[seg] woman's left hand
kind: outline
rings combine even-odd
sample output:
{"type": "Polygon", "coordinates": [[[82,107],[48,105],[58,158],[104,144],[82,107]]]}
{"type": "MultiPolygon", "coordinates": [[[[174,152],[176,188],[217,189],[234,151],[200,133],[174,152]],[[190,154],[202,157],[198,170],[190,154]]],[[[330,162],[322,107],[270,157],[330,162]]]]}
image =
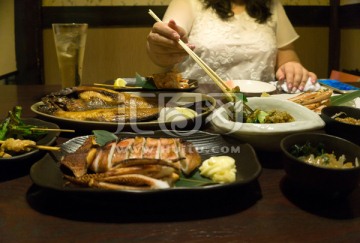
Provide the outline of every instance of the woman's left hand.
{"type": "Polygon", "coordinates": [[[276,73],[276,77],[279,82],[281,83],[285,82],[287,83],[287,87],[289,91],[294,92],[297,90],[303,91],[306,83],[310,77],[311,82],[314,84],[317,82],[317,77],[315,73],[311,72],[310,72],[302,66],[299,62],[290,61],[281,65],[278,69],[276,73]]]}

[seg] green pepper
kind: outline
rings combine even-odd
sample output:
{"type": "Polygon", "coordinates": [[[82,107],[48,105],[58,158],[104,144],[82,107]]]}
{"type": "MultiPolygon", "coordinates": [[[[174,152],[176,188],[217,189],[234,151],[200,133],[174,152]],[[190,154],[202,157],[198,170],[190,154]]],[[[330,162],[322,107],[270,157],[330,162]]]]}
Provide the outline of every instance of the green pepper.
{"type": "Polygon", "coordinates": [[[268,115],[269,114],[264,111],[260,110],[257,115],[257,119],[259,123],[265,123],[266,118],[268,115]]]}
{"type": "Polygon", "coordinates": [[[20,106],[15,106],[13,109],[14,116],[15,116],[18,123],[23,124],[23,121],[21,119],[22,111],[22,107],[20,106]]]}
{"type": "Polygon", "coordinates": [[[11,128],[11,137],[17,138],[20,139],[27,139],[36,140],[41,136],[45,135],[48,132],[44,131],[40,131],[32,130],[32,128],[40,128],[38,127],[33,125],[29,125],[23,124],[25,125],[13,126],[11,128]]]}
{"type": "Polygon", "coordinates": [[[8,116],[0,125],[0,140],[2,140],[6,139],[6,136],[8,131],[8,127],[10,122],[10,118],[8,116]]]}
{"type": "Polygon", "coordinates": [[[25,124],[23,120],[21,119],[22,111],[22,107],[20,106],[15,106],[12,110],[8,112],[8,116],[7,117],[0,125],[0,140],[4,140],[8,138],[29,139],[36,141],[37,140],[42,136],[46,134],[48,132],[44,131],[38,131],[31,129],[34,128],[39,128],[39,127],[32,125],[25,124]]]}

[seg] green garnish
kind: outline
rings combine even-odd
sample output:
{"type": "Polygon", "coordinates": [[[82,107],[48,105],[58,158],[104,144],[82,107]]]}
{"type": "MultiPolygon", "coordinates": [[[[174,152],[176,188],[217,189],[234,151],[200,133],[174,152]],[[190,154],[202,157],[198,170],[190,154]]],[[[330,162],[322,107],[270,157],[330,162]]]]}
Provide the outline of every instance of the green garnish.
{"type": "Polygon", "coordinates": [[[354,100],[356,98],[360,97],[360,90],[356,91],[339,95],[335,96],[332,96],[330,99],[330,104],[333,106],[338,106],[350,101],[354,100]]]}
{"type": "Polygon", "coordinates": [[[312,154],[316,155],[314,156],[319,156],[324,154],[325,152],[325,147],[323,143],[320,143],[316,146],[312,146],[310,142],[306,142],[305,144],[301,146],[296,144],[297,145],[293,145],[290,149],[290,153],[294,156],[297,157],[306,156],[312,154]]]}
{"type": "Polygon", "coordinates": [[[0,140],[5,140],[6,138],[6,134],[7,134],[10,121],[10,117],[7,117],[0,125],[0,140]]]}
{"type": "Polygon", "coordinates": [[[103,146],[109,142],[115,140],[119,138],[115,135],[115,134],[108,131],[102,130],[94,130],[92,131],[95,136],[95,140],[98,145],[103,146]]]}
{"type": "Polygon", "coordinates": [[[257,119],[259,122],[260,123],[265,123],[266,118],[269,114],[264,111],[260,110],[257,115],[257,119]]]}
{"type": "Polygon", "coordinates": [[[266,119],[269,114],[267,112],[257,109],[252,113],[246,115],[246,123],[265,123],[266,119]]]}
{"type": "Polygon", "coordinates": [[[137,73],[136,74],[135,78],[136,78],[135,82],[135,86],[144,88],[145,89],[156,89],[156,87],[154,83],[149,79],[147,79],[143,77],[137,73]]]}
{"type": "Polygon", "coordinates": [[[197,170],[196,172],[189,177],[185,176],[182,173],[180,177],[180,178],[175,184],[176,187],[195,187],[208,185],[213,184],[218,184],[212,181],[212,180],[205,177],[201,176],[199,171],[197,170]]]}
{"type": "Polygon", "coordinates": [[[22,139],[30,139],[35,141],[37,140],[44,135],[48,133],[45,131],[34,130],[33,128],[41,128],[37,126],[25,124],[23,120],[21,119],[22,111],[22,107],[20,106],[15,106],[13,109],[8,112],[8,115],[3,121],[0,125],[0,140],[6,140],[7,138],[22,139]]]}

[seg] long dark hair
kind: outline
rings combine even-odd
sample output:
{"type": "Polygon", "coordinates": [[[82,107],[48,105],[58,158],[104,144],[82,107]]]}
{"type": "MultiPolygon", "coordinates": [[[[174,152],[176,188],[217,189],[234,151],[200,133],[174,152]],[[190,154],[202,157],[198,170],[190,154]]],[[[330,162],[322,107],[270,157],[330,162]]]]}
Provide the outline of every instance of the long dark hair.
{"type": "MultiPolygon", "coordinates": [[[[243,0],[243,2],[245,6],[246,11],[249,15],[257,20],[257,22],[262,23],[266,22],[271,15],[270,8],[271,0],[243,0]]],[[[203,0],[204,3],[206,8],[213,8],[216,12],[220,18],[225,20],[230,18],[235,15],[231,9],[231,0],[203,0]]]]}

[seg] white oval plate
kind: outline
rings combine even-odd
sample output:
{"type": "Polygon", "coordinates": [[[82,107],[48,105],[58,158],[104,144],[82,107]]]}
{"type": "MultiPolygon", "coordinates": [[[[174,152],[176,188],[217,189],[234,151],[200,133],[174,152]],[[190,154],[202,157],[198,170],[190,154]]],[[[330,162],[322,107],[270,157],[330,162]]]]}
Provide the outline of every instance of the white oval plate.
{"type": "Polygon", "coordinates": [[[321,129],[326,125],[319,115],[303,106],[290,101],[269,97],[253,97],[248,99],[247,104],[254,109],[261,109],[266,111],[273,110],[287,111],[296,121],[287,123],[265,124],[261,124],[237,122],[231,121],[229,118],[229,109],[230,103],[226,104],[215,110],[209,118],[215,130],[223,134],[227,134],[235,137],[254,146],[254,147],[262,150],[275,151],[280,151],[280,143],[281,139],[290,134],[321,129]]]}
{"type": "Polygon", "coordinates": [[[267,82],[251,80],[231,80],[233,81],[228,81],[228,84],[231,86],[236,87],[234,86],[239,86],[241,92],[246,93],[261,93],[265,92],[269,93],[272,92],[276,90],[276,86],[267,82]]]}

